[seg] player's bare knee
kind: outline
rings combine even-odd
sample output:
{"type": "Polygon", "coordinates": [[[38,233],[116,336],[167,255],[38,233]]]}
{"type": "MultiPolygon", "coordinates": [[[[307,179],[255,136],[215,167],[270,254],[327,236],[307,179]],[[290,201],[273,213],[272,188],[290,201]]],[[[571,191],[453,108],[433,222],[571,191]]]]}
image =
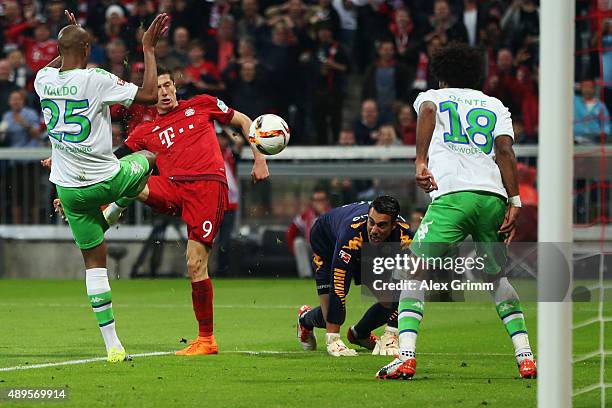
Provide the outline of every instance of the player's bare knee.
{"type": "Polygon", "coordinates": [[[195,272],[195,273],[192,277],[192,281],[196,282],[208,279],[209,278],[208,273],[208,269],[206,264],[202,264],[195,272]]]}
{"type": "Polygon", "coordinates": [[[208,278],[208,274],[207,257],[203,257],[196,253],[191,253],[187,255],[187,267],[190,278],[193,282],[204,280],[208,278]]]}
{"type": "Polygon", "coordinates": [[[200,266],[201,262],[201,260],[197,257],[188,255],[187,258],[187,268],[189,275],[192,279],[198,274],[198,270],[200,266]]]}

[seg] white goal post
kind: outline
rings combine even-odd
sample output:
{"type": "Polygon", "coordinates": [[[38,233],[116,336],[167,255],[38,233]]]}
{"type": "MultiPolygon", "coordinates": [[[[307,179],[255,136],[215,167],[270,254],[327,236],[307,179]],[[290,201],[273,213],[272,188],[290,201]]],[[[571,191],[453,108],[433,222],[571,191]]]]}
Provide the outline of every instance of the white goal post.
{"type": "MultiPolygon", "coordinates": [[[[575,0],[542,0],[540,4],[539,127],[538,186],[539,197],[538,224],[538,238],[540,242],[565,243],[565,249],[570,248],[572,243],[573,127],[573,109],[575,0]]],[[[572,302],[539,302],[538,307],[538,408],[568,408],[572,406],[572,302]]],[[[541,252],[538,261],[538,278],[539,294],[543,294],[547,286],[553,286],[558,278],[554,260],[548,259],[541,252]]],[[[566,256],[571,271],[571,250],[566,256]]]]}

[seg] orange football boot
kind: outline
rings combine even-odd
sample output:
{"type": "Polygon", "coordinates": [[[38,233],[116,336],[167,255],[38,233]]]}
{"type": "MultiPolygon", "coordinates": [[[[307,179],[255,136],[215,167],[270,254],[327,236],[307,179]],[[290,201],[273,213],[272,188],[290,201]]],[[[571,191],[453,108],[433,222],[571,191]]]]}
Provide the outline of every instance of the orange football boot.
{"type": "Polygon", "coordinates": [[[403,362],[396,356],[394,360],[390,363],[379,370],[375,378],[382,379],[392,379],[407,380],[412,379],[416,372],[416,358],[410,358],[403,362]]]}
{"type": "Polygon", "coordinates": [[[175,355],[184,355],[186,356],[201,355],[218,354],[218,348],[217,344],[213,335],[205,337],[200,336],[195,340],[191,341],[189,345],[185,348],[176,352],[175,355]]]}

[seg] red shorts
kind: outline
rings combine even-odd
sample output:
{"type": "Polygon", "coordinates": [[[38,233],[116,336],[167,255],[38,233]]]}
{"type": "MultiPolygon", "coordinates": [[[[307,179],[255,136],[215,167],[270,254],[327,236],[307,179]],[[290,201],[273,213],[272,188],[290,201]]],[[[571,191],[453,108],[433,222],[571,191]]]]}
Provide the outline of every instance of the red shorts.
{"type": "Polygon", "coordinates": [[[188,239],[200,242],[211,247],[222,222],[224,213],[227,207],[228,199],[226,184],[217,180],[175,181],[159,176],[151,176],[148,181],[149,195],[145,203],[153,208],[156,212],[173,215],[179,215],[187,225],[188,231],[188,239]]]}

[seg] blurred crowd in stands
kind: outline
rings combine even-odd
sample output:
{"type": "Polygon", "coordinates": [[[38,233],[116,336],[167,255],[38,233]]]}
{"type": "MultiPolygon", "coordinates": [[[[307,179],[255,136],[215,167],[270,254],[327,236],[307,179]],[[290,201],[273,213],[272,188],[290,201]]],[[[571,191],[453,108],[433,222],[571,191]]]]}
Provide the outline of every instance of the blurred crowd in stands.
{"type": "MultiPolygon", "coordinates": [[[[212,94],[253,118],[263,113],[278,113],[291,125],[291,145],[414,145],[416,141],[416,114],[411,106],[418,93],[438,86],[427,67],[433,51],[452,41],[465,42],[482,50],[486,67],[481,90],[500,99],[512,112],[516,141],[520,144],[538,143],[539,0],[137,0],[115,1],[9,0],[0,2],[0,147],[18,148],[48,145],[37,96],[33,91],[33,76],[57,55],[57,34],[65,24],[64,8],[74,12],[80,24],[89,31],[93,43],[89,67],[101,67],[124,79],[140,85],[143,75],[141,40],[144,30],[159,12],[171,14],[170,32],[156,47],[157,62],[172,70],[180,100],[202,93],[212,94]]],[[[576,0],[576,28],[574,130],[576,144],[612,143],[609,112],[612,108],[612,0],[576,0]]],[[[0,222],[44,222],[46,205],[35,205],[25,210],[13,203],[39,203],[49,201],[41,186],[49,184],[36,162],[22,160],[0,161],[0,199],[4,196],[0,222]]],[[[136,125],[157,115],[154,108],[136,105],[112,107],[113,145],[119,145],[136,125]]],[[[331,187],[341,191],[366,190],[373,182],[357,189],[357,183],[340,178],[331,180],[331,187]]],[[[228,138],[222,149],[237,149],[228,138]]],[[[342,196],[345,203],[355,195],[342,196]]]]}
{"type": "MultiPolygon", "coordinates": [[[[482,91],[501,99],[511,110],[518,143],[538,143],[538,82],[539,2],[535,0],[186,0],[71,1],[13,0],[1,2],[0,59],[0,145],[7,147],[38,146],[47,143],[36,96],[31,85],[36,72],[56,56],[57,33],[66,24],[63,9],[74,11],[79,22],[90,32],[92,40],[91,67],[100,67],[137,84],[142,81],[142,71],[141,34],[159,11],[171,14],[170,33],[156,47],[158,62],[173,70],[181,99],[201,93],[214,94],[253,118],[269,111],[285,117],[292,128],[292,144],[309,145],[415,145],[415,113],[411,105],[419,92],[438,86],[427,70],[431,52],[451,41],[461,41],[482,49],[487,66],[482,91]]],[[[577,0],[575,130],[578,143],[598,143],[610,136],[609,112],[612,106],[612,20],[609,0],[577,0]]],[[[155,115],[155,109],[135,105],[127,109],[116,106],[112,112],[115,144],[119,143],[135,125],[155,115]]]]}

